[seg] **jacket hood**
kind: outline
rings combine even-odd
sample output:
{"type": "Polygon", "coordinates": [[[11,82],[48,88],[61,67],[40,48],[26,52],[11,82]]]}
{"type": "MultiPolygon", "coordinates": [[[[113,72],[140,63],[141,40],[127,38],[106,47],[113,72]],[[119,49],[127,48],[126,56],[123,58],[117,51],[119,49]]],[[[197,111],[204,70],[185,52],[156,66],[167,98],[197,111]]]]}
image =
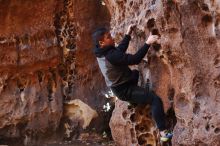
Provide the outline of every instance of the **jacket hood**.
{"type": "Polygon", "coordinates": [[[106,53],[110,50],[114,49],[116,47],[112,46],[107,46],[103,48],[95,47],[93,50],[93,51],[96,57],[100,57],[105,56],[106,53]]]}

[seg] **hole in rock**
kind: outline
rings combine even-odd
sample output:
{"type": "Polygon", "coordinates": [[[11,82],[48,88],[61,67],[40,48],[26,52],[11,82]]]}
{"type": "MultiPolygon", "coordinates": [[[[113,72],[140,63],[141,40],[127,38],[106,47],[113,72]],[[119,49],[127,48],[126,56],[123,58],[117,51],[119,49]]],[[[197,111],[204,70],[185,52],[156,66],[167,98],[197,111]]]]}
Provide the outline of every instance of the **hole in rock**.
{"type": "Polygon", "coordinates": [[[130,117],[131,122],[135,122],[137,119],[136,115],[134,114],[133,113],[130,117]]]}
{"type": "Polygon", "coordinates": [[[209,14],[207,14],[203,16],[202,19],[202,23],[205,25],[207,25],[213,21],[213,19],[211,15],[209,14]]]}
{"type": "Polygon", "coordinates": [[[40,71],[37,72],[39,82],[41,83],[43,80],[43,73],[40,71]]]}
{"type": "Polygon", "coordinates": [[[215,128],[214,132],[217,134],[219,134],[220,130],[220,128],[216,127],[218,128],[215,128]]]}
{"type": "Polygon", "coordinates": [[[168,91],[168,99],[172,102],[174,98],[175,93],[175,89],[173,88],[169,88],[168,91]]]}
{"type": "Polygon", "coordinates": [[[131,1],[129,5],[131,8],[133,5],[133,1],[131,1]]]}
{"type": "Polygon", "coordinates": [[[169,108],[166,114],[166,124],[169,130],[173,131],[174,128],[177,122],[177,120],[173,106],[170,108],[169,108]]]}
{"type": "Polygon", "coordinates": [[[168,93],[168,98],[170,102],[171,106],[168,110],[166,114],[166,122],[167,120],[166,124],[169,130],[173,131],[174,128],[177,122],[176,114],[175,113],[173,103],[174,98],[175,94],[175,89],[173,88],[169,88],[168,93]]]}
{"type": "Polygon", "coordinates": [[[52,88],[53,85],[51,77],[48,82],[47,88],[48,92],[48,101],[52,101],[53,100],[52,97],[53,89],[52,91],[53,86],[52,88]]]}
{"type": "Polygon", "coordinates": [[[139,113],[140,115],[144,115],[143,111],[139,110],[139,113]]]}
{"type": "Polygon", "coordinates": [[[154,5],[156,2],[156,0],[152,0],[151,4],[154,5]]]}
{"type": "Polygon", "coordinates": [[[151,33],[154,35],[156,35],[160,36],[158,29],[152,29],[151,33]]]}
{"type": "Polygon", "coordinates": [[[147,128],[146,126],[145,128],[146,125],[139,124],[135,126],[135,130],[142,133],[142,132],[146,132],[147,128]]]}
{"type": "Polygon", "coordinates": [[[145,14],[145,18],[148,18],[151,13],[150,9],[149,11],[148,9],[145,14]]]}
{"type": "Polygon", "coordinates": [[[138,138],[138,144],[143,145],[147,143],[147,138],[145,134],[144,134],[139,137],[138,138]]]}
{"type": "Polygon", "coordinates": [[[210,125],[207,123],[205,127],[206,131],[209,131],[210,129],[210,125]]]}
{"type": "Polygon", "coordinates": [[[24,88],[20,88],[20,92],[23,92],[24,90],[24,88]]]}
{"type": "Polygon", "coordinates": [[[126,119],[128,114],[127,111],[123,111],[122,115],[124,119],[126,119]]]}
{"type": "Polygon", "coordinates": [[[150,31],[155,25],[155,20],[156,19],[152,18],[148,20],[147,25],[147,27],[150,31]]]}
{"type": "Polygon", "coordinates": [[[209,8],[207,4],[203,3],[201,6],[201,9],[204,11],[209,11],[209,8]]]}
{"type": "Polygon", "coordinates": [[[193,112],[194,114],[198,114],[200,110],[200,103],[196,102],[194,103],[193,112]]]}
{"type": "MultiPolygon", "coordinates": [[[[161,45],[156,43],[155,42],[152,46],[155,51],[159,51],[161,47],[161,45]]],[[[151,32],[153,35],[158,35],[160,37],[161,36],[158,30],[159,29],[152,29],[151,32]]]]}
{"type": "Polygon", "coordinates": [[[147,133],[140,135],[138,138],[138,143],[143,146],[152,146],[152,140],[154,139],[152,134],[148,133],[147,133]]]}

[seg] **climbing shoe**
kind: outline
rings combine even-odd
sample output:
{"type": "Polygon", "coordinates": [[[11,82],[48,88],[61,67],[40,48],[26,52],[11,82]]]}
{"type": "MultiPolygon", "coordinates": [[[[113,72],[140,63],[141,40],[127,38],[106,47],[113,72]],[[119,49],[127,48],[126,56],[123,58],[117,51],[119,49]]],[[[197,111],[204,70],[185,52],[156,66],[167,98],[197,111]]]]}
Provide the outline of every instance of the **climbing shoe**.
{"type": "Polygon", "coordinates": [[[172,139],[173,135],[173,133],[171,132],[167,132],[169,131],[165,130],[163,135],[161,135],[160,139],[162,142],[166,142],[172,139]]]}

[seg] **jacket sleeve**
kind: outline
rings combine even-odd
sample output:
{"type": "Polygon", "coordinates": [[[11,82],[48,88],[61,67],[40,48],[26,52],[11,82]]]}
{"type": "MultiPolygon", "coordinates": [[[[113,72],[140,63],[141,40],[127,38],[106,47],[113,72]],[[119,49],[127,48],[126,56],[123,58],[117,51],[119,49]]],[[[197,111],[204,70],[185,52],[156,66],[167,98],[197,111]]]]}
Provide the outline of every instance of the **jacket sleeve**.
{"type": "Polygon", "coordinates": [[[119,44],[117,48],[123,52],[126,52],[127,49],[130,41],[131,40],[131,36],[129,35],[125,35],[123,39],[119,44]]]}
{"type": "Polygon", "coordinates": [[[116,49],[114,49],[110,51],[109,52],[106,56],[106,58],[111,64],[116,65],[132,65],[139,64],[146,54],[150,46],[151,45],[149,45],[145,43],[135,54],[128,54],[120,50],[116,49]]]}

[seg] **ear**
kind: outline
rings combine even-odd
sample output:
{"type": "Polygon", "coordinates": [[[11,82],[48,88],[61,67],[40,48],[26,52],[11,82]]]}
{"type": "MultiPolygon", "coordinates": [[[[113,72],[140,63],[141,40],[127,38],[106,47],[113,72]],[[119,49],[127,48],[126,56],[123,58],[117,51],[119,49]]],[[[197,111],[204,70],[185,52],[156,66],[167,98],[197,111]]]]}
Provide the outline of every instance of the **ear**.
{"type": "Polygon", "coordinates": [[[99,45],[102,46],[104,45],[104,42],[103,41],[99,41],[99,45]]]}

